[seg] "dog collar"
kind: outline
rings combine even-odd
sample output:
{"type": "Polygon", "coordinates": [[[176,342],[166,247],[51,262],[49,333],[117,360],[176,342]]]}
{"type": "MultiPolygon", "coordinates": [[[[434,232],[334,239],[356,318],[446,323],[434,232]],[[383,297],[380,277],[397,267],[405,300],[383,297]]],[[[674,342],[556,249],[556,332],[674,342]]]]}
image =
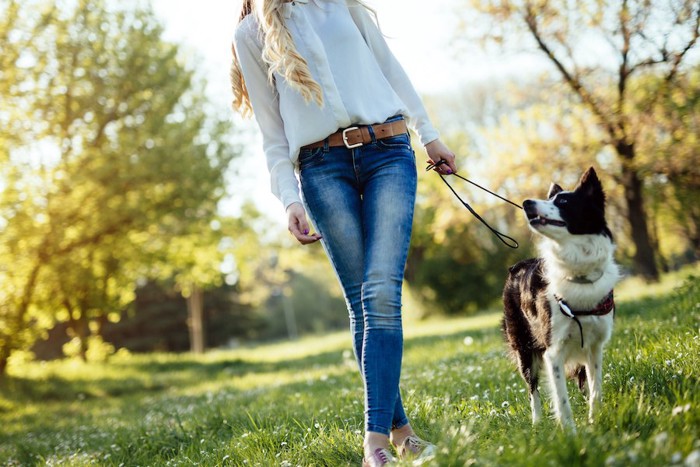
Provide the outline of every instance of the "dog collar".
{"type": "Polygon", "coordinates": [[[614,310],[614,298],[613,289],[591,310],[573,310],[566,302],[563,298],[555,294],[554,296],[558,303],[560,312],[569,318],[573,319],[578,325],[580,331],[581,341],[581,347],[584,348],[584,339],[582,330],[582,326],[578,317],[581,316],[602,316],[606,315],[614,310]]]}

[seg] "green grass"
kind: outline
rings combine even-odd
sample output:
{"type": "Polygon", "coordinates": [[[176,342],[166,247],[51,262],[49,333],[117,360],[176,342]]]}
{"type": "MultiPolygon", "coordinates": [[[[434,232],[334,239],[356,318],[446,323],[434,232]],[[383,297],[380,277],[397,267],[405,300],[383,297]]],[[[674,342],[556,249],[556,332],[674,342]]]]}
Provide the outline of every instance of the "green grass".
{"type": "MultiPolygon", "coordinates": [[[[324,337],[227,351],[211,352],[203,356],[162,354],[148,355],[117,355],[106,364],[84,364],[75,360],[43,363],[15,363],[0,388],[0,464],[19,465],[359,465],[361,459],[363,394],[350,351],[349,332],[324,337]]],[[[605,355],[604,402],[596,424],[587,425],[585,400],[571,385],[569,389],[579,434],[567,436],[550,418],[532,428],[525,386],[506,355],[498,327],[498,311],[470,318],[407,323],[403,379],[406,408],[419,434],[438,443],[440,450],[432,465],[456,466],[471,465],[680,465],[700,455],[700,281],[690,277],[681,288],[674,288],[688,273],[671,276],[663,284],[652,288],[629,282],[620,287],[614,335],[605,355]]]]}

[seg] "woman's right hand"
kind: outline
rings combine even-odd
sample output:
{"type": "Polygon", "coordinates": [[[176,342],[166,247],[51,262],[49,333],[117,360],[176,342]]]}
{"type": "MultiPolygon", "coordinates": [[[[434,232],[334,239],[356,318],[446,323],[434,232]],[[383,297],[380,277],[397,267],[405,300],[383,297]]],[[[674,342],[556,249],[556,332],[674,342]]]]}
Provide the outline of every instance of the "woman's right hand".
{"type": "Polygon", "coordinates": [[[288,229],[297,240],[303,245],[314,243],[322,238],[320,234],[316,233],[309,233],[310,231],[309,225],[304,207],[300,203],[296,202],[287,207],[288,221],[288,229]]]}

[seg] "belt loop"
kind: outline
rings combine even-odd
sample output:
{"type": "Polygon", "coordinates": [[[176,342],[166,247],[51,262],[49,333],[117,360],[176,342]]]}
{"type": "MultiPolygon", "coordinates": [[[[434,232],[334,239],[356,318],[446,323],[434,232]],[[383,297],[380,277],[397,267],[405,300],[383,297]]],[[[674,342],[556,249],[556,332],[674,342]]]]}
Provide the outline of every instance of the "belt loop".
{"type": "Polygon", "coordinates": [[[329,138],[325,138],[323,141],[323,153],[328,153],[329,151],[329,138]]]}
{"type": "Polygon", "coordinates": [[[372,125],[367,125],[367,127],[369,134],[371,138],[371,143],[373,143],[373,144],[377,142],[376,136],[373,129],[372,125]]]}

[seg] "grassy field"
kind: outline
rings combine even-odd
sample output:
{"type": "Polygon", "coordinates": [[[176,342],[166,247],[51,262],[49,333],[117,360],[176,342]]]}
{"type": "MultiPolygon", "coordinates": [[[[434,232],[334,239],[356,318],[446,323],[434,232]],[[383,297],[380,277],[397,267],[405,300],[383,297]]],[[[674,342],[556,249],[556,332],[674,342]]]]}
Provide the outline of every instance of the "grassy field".
{"type": "MultiPolygon", "coordinates": [[[[214,352],[201,356],[164,354],[146,355],[115,355],[107,364],[85,364],[75,360],[45,363],[13,363],[9,378],[0,384],[0,465],[282,465],[359,465],[361,460],[362,398],[361,383],[350,352],[349,332],[294,342],[214,352]]],[[[660,286],[650,287],[631,280],[619,287],[616,328],[605,358],[603,408],[595,425],[587,424],[584,398],[569,385],[579,433],[574,436],[563,433],[550,418],[532,428],[525,387],[505,353],[498,326],[500,314],[494,311],[471,318],[407,323],[403,383],[407,411],[420,435],[439,444],[439,454],[431,465],[450,466],[477,465],[606,465],[700,465],[700,281],[687,273],[668,277],[660,286]]]]}

